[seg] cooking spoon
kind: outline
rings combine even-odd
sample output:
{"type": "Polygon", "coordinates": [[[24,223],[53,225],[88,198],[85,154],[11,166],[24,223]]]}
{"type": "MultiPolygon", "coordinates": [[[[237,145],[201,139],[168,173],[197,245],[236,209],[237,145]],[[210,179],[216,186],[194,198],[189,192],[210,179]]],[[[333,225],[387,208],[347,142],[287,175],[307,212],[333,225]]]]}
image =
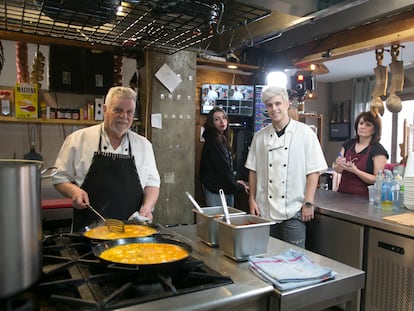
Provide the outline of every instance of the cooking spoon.
{"type": "Polygon", "coordinates": [[[109,231],[114,232],[125,232],[125,227],[123,221],[116,219],[106,219],[96,210],[89,204],[86,204],[87,207],[91,210],[104,221],[109,231]]]}
{"type": "Polygon", "coordinates": [[[187,197],[191,202],[197,210],[198,211],[201,213],[205,213],[204,212],[200,206],[195,200],[190,193],[186,191],[185,193],[187,197]]]}
{"type": "Polygon", "coordinates": [[[225,195],[223,189],[219,189],[220,199],[221,197],[222,206],[224,211],[225,219],[227,223],[227,224],[231,224],[230,220],[228,207],[226,201],[225,195]]]}

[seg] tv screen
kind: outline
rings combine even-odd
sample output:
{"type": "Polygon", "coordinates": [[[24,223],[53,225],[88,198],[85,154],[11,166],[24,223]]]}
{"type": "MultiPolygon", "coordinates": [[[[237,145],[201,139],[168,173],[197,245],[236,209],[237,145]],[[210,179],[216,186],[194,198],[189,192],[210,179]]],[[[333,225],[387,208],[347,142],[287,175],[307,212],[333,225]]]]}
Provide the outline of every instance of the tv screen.
{"type": "Polygon", "coordinates": [[[329,130],[330,136],[330,140],[335,141],[343,141],[350,138],[350,122],[343,122],[339,123],[330,123],[330,132],[329,130]]]}
{"type": "Polygon", "coordinates": [[[234,100],[242,100],[253,101],[254,95],[254,87],[251,85],[230,85],[229,88],[230,88],[229,93],[229,99],[234,100]]]}
{"type": "Polygon", "coordinates": [[[227,99],[228,97],[229,87],[228,85],[220,84],[202,84],[201,95],[201,113],[204,114],[208,114],[211,109],[215,106],[216,106],[216,101],[219,100],[227,99]]]}
{"type": "Polygon", "coordinates": [[[201,114],[208,114],[211,109],[216,106],[223,108],[229,115],[238,115],[251,116],[253,115],[254,99],[254,86],[250,85],[234,85],[212,84],[202,84],[201,97],[201,114]]]}

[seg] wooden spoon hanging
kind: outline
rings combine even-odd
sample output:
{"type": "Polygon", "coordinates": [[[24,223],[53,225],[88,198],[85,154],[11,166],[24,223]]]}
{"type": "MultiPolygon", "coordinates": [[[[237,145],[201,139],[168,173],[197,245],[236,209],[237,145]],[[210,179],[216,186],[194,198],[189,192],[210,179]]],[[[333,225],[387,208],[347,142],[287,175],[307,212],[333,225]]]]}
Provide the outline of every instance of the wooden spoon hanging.
{"type": "Polygon", "coordinates": [[[402,91],[403,87],[404,79],[404,74],[403,61],[398,61],[397,58],[399,55],[399,51],[400,45],[392,45],[390,53],[391,55],[392,61],[389,65],[391,72],[392,76],[391,78],[391,82],[388,88],[389,95],[387,99],[386,104],[387,109],[391,112],[396,113],[400,112],[402,108],[402,103],[400,97],[396,95],[396,93],[402,91]]]}
{"type": "Polygon", "coordinates": [[[377,66],[373,69],[376,77],[376,84],[373,91],[371,95],[372,99],[370,105],[370,111],[376,115],[380,114],[382,116],[384,113],[384,105],[382,99],[381,101],[381,96],[386,96],[386,90],[388,79],[388,68],[382,64],[384,49],[379,49],[375,51],[377,66]]]}

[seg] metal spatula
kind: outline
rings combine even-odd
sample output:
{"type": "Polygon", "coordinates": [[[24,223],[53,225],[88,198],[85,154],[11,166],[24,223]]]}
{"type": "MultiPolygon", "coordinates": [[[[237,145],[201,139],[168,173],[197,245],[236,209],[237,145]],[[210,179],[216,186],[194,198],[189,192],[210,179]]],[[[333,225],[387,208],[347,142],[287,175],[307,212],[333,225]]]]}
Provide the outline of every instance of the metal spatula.
{"type": "Polygon", "coordinates": [[[229,213],[229,212],[225,196],[223,189],[219,189],[219,192],[221,200],[224,213],[225,217],[225,222],[226,220],[227,224],[231,224],[229,213]]]}
{"type": "Polygon", "coordinates": [[[116,219],[107,219],[105,218],[89,204],[87,204],[87,207],[91,210],[99,217],[104,221],[107,226],[108,230],[112,232],[123,232],[125,231],[125,227],[123,221],[116,219]]]}

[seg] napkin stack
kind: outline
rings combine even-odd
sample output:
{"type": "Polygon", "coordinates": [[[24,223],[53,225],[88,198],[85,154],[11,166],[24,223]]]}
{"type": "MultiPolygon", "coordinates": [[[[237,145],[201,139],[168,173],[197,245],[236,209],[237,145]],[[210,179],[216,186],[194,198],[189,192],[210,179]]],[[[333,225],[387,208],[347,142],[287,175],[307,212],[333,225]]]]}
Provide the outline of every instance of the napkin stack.
{"type": "Polygon", "coordinates": [[[283,290],[287,290],[314,284],[335,278],[337,273],[328,268],[318,265],[313,262],[302,252],[291,249],[279,255],[265,258],[261,257],[251,257],[249,260],[249,268],[260,277],[274,286],[278,289],[283,290]]]}
{"type": "MultiPolygon", "coordinates": [[[[404,184],[404,194],[403,203],[406,208],[412,210],[414,210],[414,153],[413,151],[409,151],[405,169],[404,172],[403,182],[404,184]]],[[[411,130],[411,125],[410,128],[411,130]]]]}

